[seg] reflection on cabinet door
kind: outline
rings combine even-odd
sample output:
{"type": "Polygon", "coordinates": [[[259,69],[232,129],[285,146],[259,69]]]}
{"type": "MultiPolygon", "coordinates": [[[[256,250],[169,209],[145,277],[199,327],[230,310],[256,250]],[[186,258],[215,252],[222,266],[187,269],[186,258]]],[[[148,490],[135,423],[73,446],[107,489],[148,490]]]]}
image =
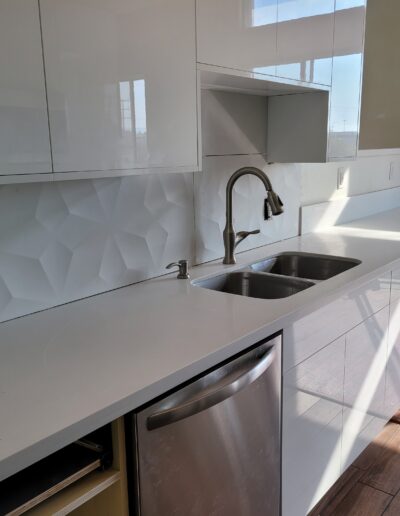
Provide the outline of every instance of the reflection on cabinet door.
{"type": "Polygon", "coordinates": [[[386,377],[385,408],[388,419],[400,409],[400,268],[392,272],[390,311],[389,332],[388,343],[388,357],[386,377]]]}
{"type": "Polygon", "coordinates": [[[283,348],[283,370],[286,371],[334,340],[349,331],[368,317],[377,312],[389,304],[390,298],[390,292],[391,276],[389,271],[349,292],[337,299],[302,317],[293,323],[292,327],[285,337],[286,344],[283,348]]]}
{"type": "Polygon", "coordinates": [[[385,382],[385,372],[387,355],[389,307],[388,306],[369,318],[346,334],[345,380],[344,385],[344,402],[345,408],[342,447],[342,471],[347,468],[369,443],[380,430],[387,420],[384,414],[385,382]]]}
{"type": "Polygon", "coordinates": [[[0,162],[0,175],[17,174],[44,173],[52,172],[44,76],[38,2],[34,0],[0,0],[0,162]]]}
{"type": "Polygon", "coordinates": [[[198,52],[197,60],[202,63],[216,65],[246,71],[275,75],[276,49],[277,0],[197,0],[196,7],[198,52]]]}
{"type": "MultiPolygon", "coordinates": [[[[334,52],[332,74],[332,88],[329,120],[328,153],[329,158],[354,158],[357,153],[358,146],[361,87],[365,23],[365,15],[366,9],[364,5],[351,8],[354,4],[354,0],[340,0],[340,9],[336,6],[335,21],[334,52]]],[[[359,0],[357,4],[363,4],[365,0],[359,0]]]]}
{"type": "Polygon", "coordinates": [[[41,0],[44,49],[48,90],[48,97],[55,172],[71,171],[163,168],[179,171],[183,169],[195,170],[197,166],[197,87],[195,53],[195,0],[41,0]]]}
{"type": "Polygon", "coordinates": [[[286,373],[283,378],[283,431],[282,440],[283,452],[282,473],[283,483],[282,512],[283,516],[296,516],[306,514],[313,507],[340,475],[342,417],[345,338],[341,337],[286,373]]]}
{"type": "Polygon", "coordinates": [[[277,76],[328,85],[331,83],[335,0],[315,0],[311,2],[307,0],[278,0],[277,57],[277,76]]]}

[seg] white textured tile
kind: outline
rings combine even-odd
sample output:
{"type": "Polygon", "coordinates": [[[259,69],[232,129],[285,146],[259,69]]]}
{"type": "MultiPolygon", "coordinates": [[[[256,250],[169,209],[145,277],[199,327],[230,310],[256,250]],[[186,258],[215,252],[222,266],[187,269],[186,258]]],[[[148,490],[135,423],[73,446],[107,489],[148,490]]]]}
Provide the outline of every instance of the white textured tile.
{"type": "Polygon", "coordinates": [[[111,179],[6,186],[0,188],[0,320],[5,320],[163,274],[168,262],[183,258],[193,259],[193,174],[165,174],[111,179]]]}
{"type": "Polygon", "coordinates": [[[239,168],[245,166],[254,166],[262,169],[268,174],[274,189],[280,196],[284,204],[285,212],[281,215],[265,221],[263,217],[264,200],[266,196],[265,188],[258,178],[249,176],[240,178],[234,187],[233,206],[233,219],[236,230],[246,230],[261,229],[261,234],[250,236],[236,249],[239,252],[298,235],[301,179],[300,168],[296,165],[268,165],[263,156],[254,155],[252,156],[229,156],[209,157],[203,158],[203,172],[194,175],[195,183],[196,256],[196,264],[222,257],[224,253],[222,234],[225,224],[225,191],[228,178],[239,168]]]}

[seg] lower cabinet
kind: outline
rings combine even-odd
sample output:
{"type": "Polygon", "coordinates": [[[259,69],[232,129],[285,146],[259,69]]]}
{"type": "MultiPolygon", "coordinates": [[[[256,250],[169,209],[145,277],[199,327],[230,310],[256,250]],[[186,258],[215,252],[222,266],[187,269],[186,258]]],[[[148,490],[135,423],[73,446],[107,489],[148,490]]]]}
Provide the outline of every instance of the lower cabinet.
{"type": "Polygon", "coordinates": [[[400,268],[392,273],[389,332],[388,339],[388,356],[386,380],[385,405],[386,415],[390,417],[399,410],[400,406],[400,320],[400,268]]]}
{"type": "Polygon", "coordinates": [[[390,417],[385,410],[385,375],[387,356],[389,310],[388,306],[372,316],[346,334],[346,347],[344,397],[344,417],[342,441],[342,472],[348,467],[378,433],[390,417]]]}
{"type": "Polygon", "coordinates": [[[285,344],[283,348],[283,372],[302,362],[324,347],[349,331],[372,315],[378,312],[390,303],[391,273],[382,273],[379,276],[334,300],[301,317],[285,330],[284,335],[285,344]]]}
{"type": "Polygon", "coordinates": [[[398,384],[393,390],[392,409],[388,409],[385,397],[386,367],[388,356],[388,329],[390,309],[388,305],[359,324],[342,336],[296,366],[285,372],[283,377],[282,441],[282,516],[305,516],[378,433],[393,413],[399,408],[400,390],[394,370],[399,371],[399,362],[391,358],[393,376],[398,384]]]}
{"type": "Polygon", "coordinates": [[[124,419],[120,418],[103,427],[8,478],[0,483],[0,514],[17,515],[25,514],[31,516],[60,516],[68,514],[75,516],[129,516],[128,505],[124,419]]]}
{"type": "Polygon", "coordinates": [[[341,337],[283,375],[283,395],[282,476],[283,482],[282,511],[283,516],[303,516],[309,511],[340,475],[341,457],[341,440],[345,350],[345,338],[341,337]]]}

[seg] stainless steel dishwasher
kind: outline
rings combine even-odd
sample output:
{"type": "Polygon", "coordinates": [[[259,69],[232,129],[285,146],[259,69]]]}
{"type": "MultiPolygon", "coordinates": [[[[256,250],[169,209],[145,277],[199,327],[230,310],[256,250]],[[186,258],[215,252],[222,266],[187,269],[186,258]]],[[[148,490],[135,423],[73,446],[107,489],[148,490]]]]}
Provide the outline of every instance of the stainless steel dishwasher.
{"type": "Polygon", "coordinates": [[[280,432],[281,350],[281,335],[261,342],[243,353],[213,369],[136,414],[129,415],[127,422],[129,447],[132,453],[130,486],[135,493],[135,507],[130,513],[149,516],[278,516],[280,512],[280,461],[281,457],[280,432]]]}

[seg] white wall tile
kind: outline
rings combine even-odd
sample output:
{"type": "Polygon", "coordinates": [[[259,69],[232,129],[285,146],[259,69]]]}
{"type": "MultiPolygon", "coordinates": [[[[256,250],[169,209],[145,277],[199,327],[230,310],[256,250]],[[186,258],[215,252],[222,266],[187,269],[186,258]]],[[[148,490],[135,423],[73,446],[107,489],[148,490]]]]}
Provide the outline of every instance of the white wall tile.
{"type": "Polygon", "coordinates": [[[265,188],[258,178],[250,176],[240,178],[234,187],[233,210],[233,219],[236,230],[246,230],[261,229],[261,234],[250,236],[240,244],[237,250],[239,252],[298,235],[301,179],[300,169],[299,165],[268,165],[264,157],[260,155],[251,156],[223,156],[203,158],[203,171],[194,175],[195,185],[196,256],[196,263],[201,263],[222,257],[224,253],[222,234],[225,224],[225,195],[226,183],[233,172],[242,166],[254,166],[263,170],[268,174],[274,189],[279,195],[283,201],[285,210],[283,214],[265,222],[263,216],[263,208],[266,195],[265,188]]]}
{"type": "Polygon", "coordinates": [[[183,258],[192,258],[193,252],[193,174],[165,174],[100,180],[6,186],[0,188],[0,321],[5,320],[163,274],[168,262],[183,258]]]}

